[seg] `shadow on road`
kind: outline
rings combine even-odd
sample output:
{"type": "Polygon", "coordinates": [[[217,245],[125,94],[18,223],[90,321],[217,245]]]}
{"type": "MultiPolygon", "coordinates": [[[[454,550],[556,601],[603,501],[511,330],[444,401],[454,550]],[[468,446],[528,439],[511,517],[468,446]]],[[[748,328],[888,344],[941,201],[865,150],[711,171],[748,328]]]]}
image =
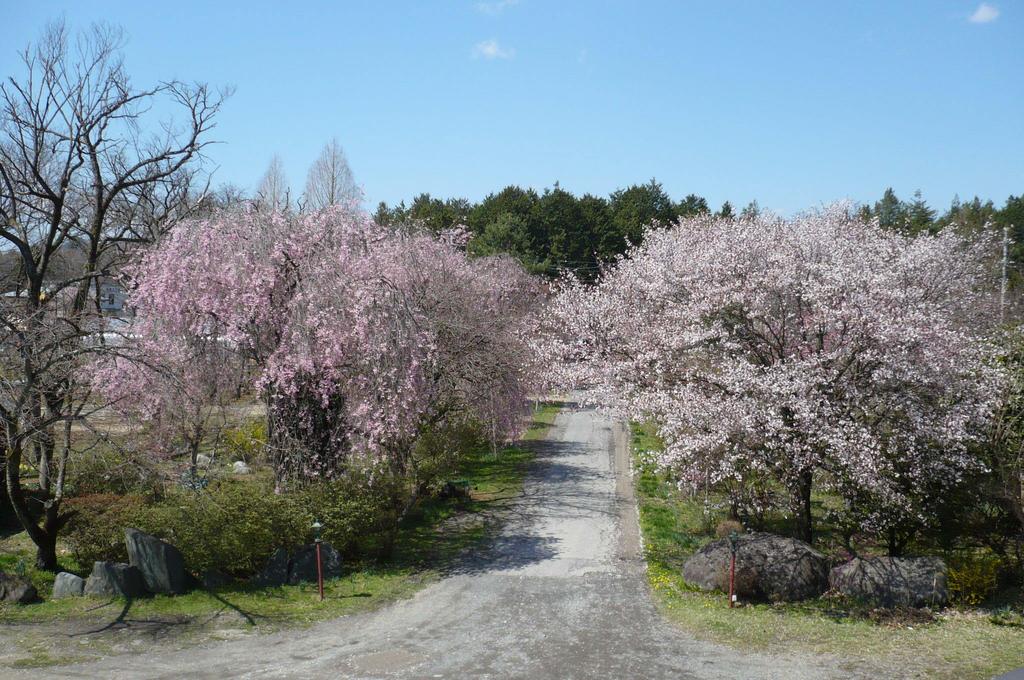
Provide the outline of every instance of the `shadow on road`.
{"type": "MultiPolygon", "coordinates": [[[[71,638],[98,634],[112,630],[127,628],[151,634],[154,638],[159,637],[177,627],[187,625],[190,620],[186,617],[177,617],[166,619],[133,619],[128,617],[135,598],[128,598],[123,601],[122,609],[113,620],[97,628],[84,630],[80,632],[67,634],[71,638]]],[[[115,604],[119,600],[113,599],[95,608],[98,609],[115,604]]]]}
{"type": "MultiPolygon", "coordinates": [[[[123,606],[115,618],[99,627],[69,634],[68,637],[75,637],[99,634],[107,631],[128,628],[142,632],[152,633],[153,637],[158,637],[177,627],[186,625],[192,622],[190,617],[184,616],[178,616],[165,619],[151,619],[129,618],[129,614],[136,598],[128,598],[122,601],[118,599],[112,599],[89,610],[94,611],[122,602],[123,606]]],[[[203,593],[222,604],[223,608],[211,616],[207,621],[211,621],[227,609],[234,611],[250,625],[255,627],[257,616],[245,610],[228,600],[221,594],[208,589],[203,589],[203,593]]]]}
{"type": "Polygon", "coordinates": [[[503,533],[489,540],[484,549],[463,557],[444,571],[445,575],[474,575],[497,571],[521,568],[553,558],[557,553],[557,539],[526,534],[511,534],[503,533]]]}

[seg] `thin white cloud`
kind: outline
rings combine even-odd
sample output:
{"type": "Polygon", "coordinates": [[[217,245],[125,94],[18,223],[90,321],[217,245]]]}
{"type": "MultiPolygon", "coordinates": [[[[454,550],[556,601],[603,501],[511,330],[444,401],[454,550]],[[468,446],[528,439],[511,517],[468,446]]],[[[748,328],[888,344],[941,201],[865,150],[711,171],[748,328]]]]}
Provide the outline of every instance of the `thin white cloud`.
{"type": "Polygon", "coordinates": [[[490,1],[478,2],[475,7],[479,12],[490,15],[496,15],[501,13],[508,8],[517,5],[520,0],[492,0],[490,1]]]}
{"type": "Polygon", "coordinates": [[[476,44],[473,49],[472,53],[474,58],[481,58],[489,60],[500,59],[510,59],[515,56],[515,50],[512,48],[503,48],[496,39],[489,39],[476,44]]]}
{"type": "Polygon", "coordinates": [[[983,1],[967,19],[972,23],[977,23],[981,24],[993,22],[999,17],[1000,13],[999,9],[983,1]]]}

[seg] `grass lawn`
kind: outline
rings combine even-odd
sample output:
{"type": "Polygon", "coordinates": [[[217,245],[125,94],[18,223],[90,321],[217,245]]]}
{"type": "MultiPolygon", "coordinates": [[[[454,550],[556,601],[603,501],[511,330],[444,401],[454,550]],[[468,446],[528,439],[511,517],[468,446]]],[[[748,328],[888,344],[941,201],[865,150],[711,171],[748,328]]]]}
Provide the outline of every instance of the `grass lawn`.
{"type": "MultiPolygon", "coordinates": [[[[35,667],[91,658],[97,655],[131,649],[124,640],[101,632],[122,628],[122,623],[150,636],[147,645],[157,638],[156,630],[173,644],[184,645],[205,639],[268,631],[373,609],[408,596],[437,579],[461,552],[484,538],[491,527],[486,510],[520,493],[527,466],[534,456],[524,447],[510,447],[494,455],[484,448],[469,458],[458,472],[471,488],[468,501],[429,499],[419,503],[402,523],[392,558],[384,561],[348,564],[343,577],[325,582],[325,601],[319,601],[315,584],[260,588],[241,583],[210,591],[197,590],[182,596],[156,596],[128,602],[87,597],[49,600],[54,575],[32,569],[34,549],[23,533],[0,539],[0,571],[25,573],[34,581],[45,601],[28,606],[0,605],[0,624],[13,624],[0,627],[0,667],[35,667]],[[69,644],[69,635],[83,635],[89,642],[86,650],[69,644]]],[[[523,441],[543,439],[561,406],[557,403],[542,403],[524,435],[523,441]]]]}
{"type": "MultiPolygon", "coordinates": [[[[987,610],[947,610],[934,617],[873,620],[871,610],[828,598],[804,603],[746,605],[730,610],[724,594],[707,594],[692,589],[681,577],[682,562],[711,538],[701,503],[683,498],[672,483],[654,470],[638,462],[636,477],[640,522],[644,540],[649,582],[656,601],[666,617],[697,637],[722,642],[744,650],[769,650],[774,653],[805,652],[829,654],[889,669],[903,677],[952,678],[987,678],[1024,665],[1024,627],[994,625],[987,610]]],[[[635,452],[657,449],[661,445],[648,428],[634,426],[633,445],[635,452]]]]}

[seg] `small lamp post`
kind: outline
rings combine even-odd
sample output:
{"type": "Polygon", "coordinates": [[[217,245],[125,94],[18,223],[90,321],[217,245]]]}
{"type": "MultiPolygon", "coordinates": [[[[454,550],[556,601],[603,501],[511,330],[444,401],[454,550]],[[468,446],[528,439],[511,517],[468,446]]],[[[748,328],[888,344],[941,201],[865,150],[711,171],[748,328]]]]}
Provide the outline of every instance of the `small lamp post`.
{"type": "Polygon", "coordinates": [[[321,536],[321,532],[323,525],[318,521],[314,521],[312,527],[314,536],[317,565],[318,587],[320,601],[324,601],[323,573],[322,568],[321,547],[322,541],[321,536]]]}
{"type": "Polygon", "coordinates": [[[734,530],[728,535],[731,556],[730,563],[729,588],[729,607],[733,608],[736,600],[735,589],[735,575],[736,559],[739,534],[734,530]]]}

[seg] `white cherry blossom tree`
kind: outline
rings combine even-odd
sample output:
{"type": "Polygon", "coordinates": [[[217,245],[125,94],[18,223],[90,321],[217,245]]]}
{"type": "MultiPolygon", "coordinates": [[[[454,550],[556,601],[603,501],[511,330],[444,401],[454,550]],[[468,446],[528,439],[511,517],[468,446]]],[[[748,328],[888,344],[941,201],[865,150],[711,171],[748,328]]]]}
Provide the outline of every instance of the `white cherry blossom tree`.
{"type": "Polygon", "coordinates": [[[642,243],[609,267],[595,287],[571,279],[562,283],[549,309],[542,349],[554,359],[560,385],[595,387],[598,398],[637,419],[654,419],[667,446],[659,461],[689,487],[731,488],[739,494],[734,503],[756,503],[765,481],[789,498],[800,539],[812,540],[811,493],[816,486],[826,487],[843,498],[846,518],[888,539],[892,551],[898,553],[908,533],[926,519],[927,505],[977,463],[969,451],[996,405],[1000,373],[989,363],[986,243],[967,242],[950,231],[914,239],[887,232],[859,218],[851,206],[841,204],[789,220],[762,214],[729,220],[705,215],[683,220],[670,229],[648,231],[642,243]]]}

